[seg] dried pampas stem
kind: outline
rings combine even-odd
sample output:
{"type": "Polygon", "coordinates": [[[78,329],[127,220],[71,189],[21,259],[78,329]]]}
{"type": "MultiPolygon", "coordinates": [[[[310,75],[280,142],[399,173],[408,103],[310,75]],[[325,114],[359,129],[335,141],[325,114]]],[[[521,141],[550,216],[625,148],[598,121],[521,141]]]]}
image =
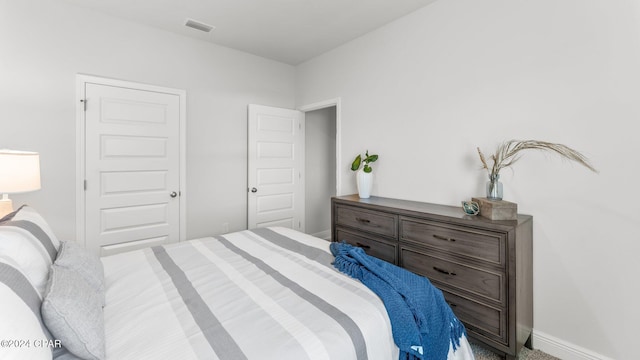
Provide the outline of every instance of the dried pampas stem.
{"type": "Polygon", "coordinates": [[[479,148],[477,148],[484,169],[486,169],[490,177],[492,178],[499,174],[500,170],[506,167],[513,165],[521,156],[520,151],[528,149],[533,149],[549,151],[553,152],[565,158],[576,162],[586,167],[592,171],[598,173],[598,171],[594,168],[586,157],[580,153],[564,145],[560,144],[534,140],[511,140],[503,143],[499,146],[494,154],[490,158],[493,162],[493,166],[490,168],[487,163],[486,158],[479,148]]]}

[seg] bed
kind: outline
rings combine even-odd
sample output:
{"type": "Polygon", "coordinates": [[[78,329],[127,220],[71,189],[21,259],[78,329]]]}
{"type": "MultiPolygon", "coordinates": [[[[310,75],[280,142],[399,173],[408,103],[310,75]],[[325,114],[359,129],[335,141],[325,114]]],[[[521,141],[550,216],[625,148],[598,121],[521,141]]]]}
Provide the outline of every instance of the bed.
{"type": "MultiPolygon", "coordinates": [[[[398,359],[399,349],[395,346],[390,321],[382,301],[362,283],[337,271],[333,266],[328,242],[287,228],[260,228],[134,251],[97,259],[72,242],[59,241],[42,218],[32,208],[24,207],[0,221],[0,341],[0,358],[67,359],[242,359],[398,359]]],[[[455,351],[450,347],[448,359],[474,359],[467,340],[463,337],[455,351]]]]}

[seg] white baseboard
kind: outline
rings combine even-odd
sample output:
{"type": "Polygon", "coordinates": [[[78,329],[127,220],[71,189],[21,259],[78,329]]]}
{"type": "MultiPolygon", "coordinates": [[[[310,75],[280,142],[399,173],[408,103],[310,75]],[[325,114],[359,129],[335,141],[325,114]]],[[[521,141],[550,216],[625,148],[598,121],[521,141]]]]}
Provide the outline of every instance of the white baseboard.
{"type": "Polygon", "coordinates": [[[576,345],[536,330],[534,329],[532,333],[532,347],[548,354],[559,358],[563,360],[614,360],[607,357],[576,345]]]}
{"type": "Polygon", "coordinates": [[[328,240],[332,239],[331,238],[331,230],[329,229],[316,233],[310,235],[323,239],[328,240]]]}

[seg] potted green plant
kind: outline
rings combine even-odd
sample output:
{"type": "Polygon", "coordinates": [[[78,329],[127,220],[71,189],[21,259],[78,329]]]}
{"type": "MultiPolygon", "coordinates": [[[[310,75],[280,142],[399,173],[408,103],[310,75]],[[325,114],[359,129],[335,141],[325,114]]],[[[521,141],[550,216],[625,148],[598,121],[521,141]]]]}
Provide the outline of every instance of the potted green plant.
{"type": "Polygon", "coordinates": [[[370,196],[373,183],[373,177],[372,168],[370,164],[378,160],[378,155],[375,154],[369,155],[368,150],[366,150],[364,159],[361,154],[358,154],[352,163],[351,170],[357,172],[356,180],[357,180],[358,193],[360,198],[369,198],[370,196]],[[364,166],[361,165],[364,163],[364,166]]]}

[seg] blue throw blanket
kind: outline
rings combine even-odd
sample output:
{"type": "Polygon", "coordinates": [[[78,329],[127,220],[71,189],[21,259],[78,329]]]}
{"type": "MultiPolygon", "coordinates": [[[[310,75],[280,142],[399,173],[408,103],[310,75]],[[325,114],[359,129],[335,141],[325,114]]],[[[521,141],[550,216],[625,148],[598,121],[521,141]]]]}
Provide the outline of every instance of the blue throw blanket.
{"type": "Polygon", "coordinates": [[[400,351],[400,360],[441,360],[446,359],[451,344],[454,350],[458,348],[461,336],[466,333],[463,324],[457,319],[444,299],[442,292],[433,286],[427,278],[415,274],[389,263],[368,255],[360,248],[344,243],[335,242],[330,244],[330,249],[335,258],[334,266],[339,270],[359,280],[374,292],[382,299],[390,318],[394,340],[400,351]]]}

